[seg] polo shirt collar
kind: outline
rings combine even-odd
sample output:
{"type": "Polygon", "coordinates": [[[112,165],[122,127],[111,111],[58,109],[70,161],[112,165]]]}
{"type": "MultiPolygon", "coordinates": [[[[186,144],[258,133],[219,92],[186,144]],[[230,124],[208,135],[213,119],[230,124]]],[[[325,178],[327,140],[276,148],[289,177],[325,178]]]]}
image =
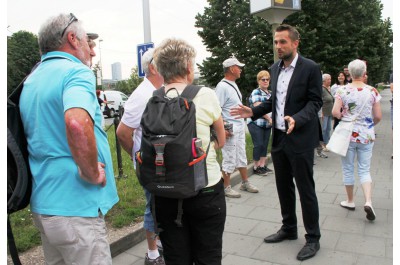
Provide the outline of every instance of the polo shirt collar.
{"type": "Polygon", "coordinates": [[[78,63],[82,63],[79,59],[72,55],[72,54],[60,51],[51,51],[53,52],[49,52],[43,55],[42,54],[41,60],[42,62],[47,59],[56,58],[62,58],[67,59],[74,62],[78,63]]]}

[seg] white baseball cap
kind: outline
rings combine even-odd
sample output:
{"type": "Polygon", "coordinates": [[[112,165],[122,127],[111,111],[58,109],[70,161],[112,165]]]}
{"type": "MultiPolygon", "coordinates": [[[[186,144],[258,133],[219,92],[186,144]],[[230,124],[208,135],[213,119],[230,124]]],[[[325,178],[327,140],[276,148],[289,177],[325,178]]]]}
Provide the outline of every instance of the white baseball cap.
{"type": "Polygon", "coordinates": [[[227,59],[222,63],[224,68],[230,67],[231,66],[236,65],[240,67],[244,67],[242,66],[246,65],[238,61],[235,57],[232,57],[227,59]]]}

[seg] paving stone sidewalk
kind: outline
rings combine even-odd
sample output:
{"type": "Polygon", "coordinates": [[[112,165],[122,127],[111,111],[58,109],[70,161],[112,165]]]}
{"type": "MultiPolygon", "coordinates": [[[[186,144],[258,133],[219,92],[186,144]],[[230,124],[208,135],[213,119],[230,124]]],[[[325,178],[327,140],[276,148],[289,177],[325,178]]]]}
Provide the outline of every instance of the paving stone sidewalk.
{"type": "MultiPolygon", "coordinates": [[[[296,265],[300,264],[317,265],[384,265],[393,264],[393,161],[391,157],[393,150],[389,100],[391,96],[390,90],[386,89],[381,93],[382,97],[381,103],[383,118],[376,128],[377,137],[374,148],[371,169],[371,173],[373,181],[373,204],[377,217],[375,221],[371,222],[367,220],[363,209],[364,201],[361,187],[358,181],[355,190],[355,197],[356,211],[349,211],[339,206],[339,202],[346,199],[345,191],[342,181],[342,177],[340,157],[328,152],[329,157],[325,159],[316,157],[316,165],[313,167],[320,212],[321,242],[321,249],[314,258],[301,262],[296,259],[296,255],[305,243],[300,203],[297,195],[297,213],[299,228],[299,239],[273,244],[267,244],[262,241],[264,237],[277,231],[281,225],[280,207],[275,185],[274,175],[264,176],[251,175],[250,181],[260,189],[259,194],[252,194],[240,191],[243,197],[236,199],[227,198],[227,217],[223,239],[223,265],[296,265]]],[[[147,248],[146,241],[142,241],[113,258],[113,265],[142,265],[147,248]]],[[[236,175],[231,178],[235,190],[239,191],[240,176],[236,175]]]]}

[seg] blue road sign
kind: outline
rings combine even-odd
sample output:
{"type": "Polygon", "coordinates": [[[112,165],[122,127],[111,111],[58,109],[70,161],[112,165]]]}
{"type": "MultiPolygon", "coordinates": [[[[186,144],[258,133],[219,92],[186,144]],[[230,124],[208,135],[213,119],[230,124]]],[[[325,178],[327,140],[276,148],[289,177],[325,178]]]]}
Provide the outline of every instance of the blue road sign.
{"type": "Polygon", "coordinates": [[[154,43],[150,42],[150,43],[141,44],[137,45],[137,49],[138,67],[138,76],[140,77],[144,77],[145,75],[144,71],[143,71],[141,63],[142,61],[142,57],[145,52],[149,49],[154,47],[154,43]]]}

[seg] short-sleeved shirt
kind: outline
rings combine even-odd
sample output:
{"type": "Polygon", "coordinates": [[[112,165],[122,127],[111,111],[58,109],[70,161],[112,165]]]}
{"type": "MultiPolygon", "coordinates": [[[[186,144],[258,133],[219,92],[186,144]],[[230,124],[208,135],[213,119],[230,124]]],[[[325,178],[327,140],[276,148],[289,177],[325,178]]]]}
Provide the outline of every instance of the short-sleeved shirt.
{"type": "Polygon", "coordinates": [[[337,90],[341,87],[343,87],[343,85],[333,84],[331,87],[331,92],[332,96],[335,96],[337,90]]]}
{"type": "Polygon", "coordinates": [[[149,99],[151,98],[153,93],[156,89],[152,83],[145,77],[143,81],[133,92],[130,96],[124,107],[124,113],[121,122],[127,126],[131,128],[135,129],[133,138],[134,144],[132,152],[132,157],[134,157],[134,154],[140,149],[142,133],[142,129],[140,125],[141,119],[149,99]]]}
{"type": "MultiPolygon", "coordinates": [[[[196,107],[196,129],[198,138],[202,139],[202,146],[205,151],[207,147],[210,142],[210,126],[221,117],[221,108],[215,93],[213,90],[207,87],[202,87],[197,94],[193,100],[196,107]]],[[[219,164],[217,160],[216,152],[214,147],[214,143],[212,142],[209,149],[206,161],[207,166],[208,182],[208,187],[215,185],[221,180],[221,173],[219,164]]],[[[177,95],[172,92],[167,94],[170,98],[177,95]]]]}
{"type": "Polygon", "coordinates": [[[343,104],[342,120],[347,121],[353,120],[357,115],[357,118],[353,128],[353,132],[351,138],[351,142],[356,142],[366,144],[370,142],[375,140],[375,135],[373,117],[373,110],[372,112],[373,105],[381,100],[381,96],[376,89],[366,84],[364,87],[355,88],[349,85],[341,87],[337,90],[335,97],[341,100],[343,104]]]}
{"type": "Polygon", "coordinates": [[[99,210],[105,215],[119,199],[115,183],[112,160],[106,133],[102,130],[101,123],[102,115],[98,102],[95,89],[95,78],[93,72],[77,58],[68,53],[56,51],[48,53],[42,56],[42,62],[24,83],[24,87],[20,100],[21,115],[28,143],[29,161],[33,177],[32,197],[30,203],[32,212],[40,214],[66,216],[97,217],[99,210]],[[86,110],[93,122],[99,161],[105,164],[107,183],[105,187],[91,184],[80,178],[78,171],[78,167],[73,158],[67,140],[64,113],[71,108],[80,108],[86,110]]]}
{"type": "Polygon", "coordinates": [[[222,117],[224,121],[231,123],[236,127],[244,127],[244,119],[236,119],[230,115],[231,108],[235,107],[242,103],[242,95],[236,83],[232,81],[223,78],[217,85],[215,89],[216,94],[220,105],[222,109],[222,117]]]}
{"type": "MultiPolygon", "coordinates": [[[[255,102],[261,102],[261,103],[265,102],[271,97],[271,93],[270,92],[266,92],[263,90],[259,88],[253,90],[250,97],[249,98],[249,102],[252,107],[255,102]]],[[[262,117],[258,119],[254,121],[253,121],[250,119],[248,119],[248,123],[253,123],[260,127],[265,128],[269,128],[273,126],[264,118],[262,117]]],[[[271,116],[271,113],[268,113],[269,116],[271,116]]]]}

